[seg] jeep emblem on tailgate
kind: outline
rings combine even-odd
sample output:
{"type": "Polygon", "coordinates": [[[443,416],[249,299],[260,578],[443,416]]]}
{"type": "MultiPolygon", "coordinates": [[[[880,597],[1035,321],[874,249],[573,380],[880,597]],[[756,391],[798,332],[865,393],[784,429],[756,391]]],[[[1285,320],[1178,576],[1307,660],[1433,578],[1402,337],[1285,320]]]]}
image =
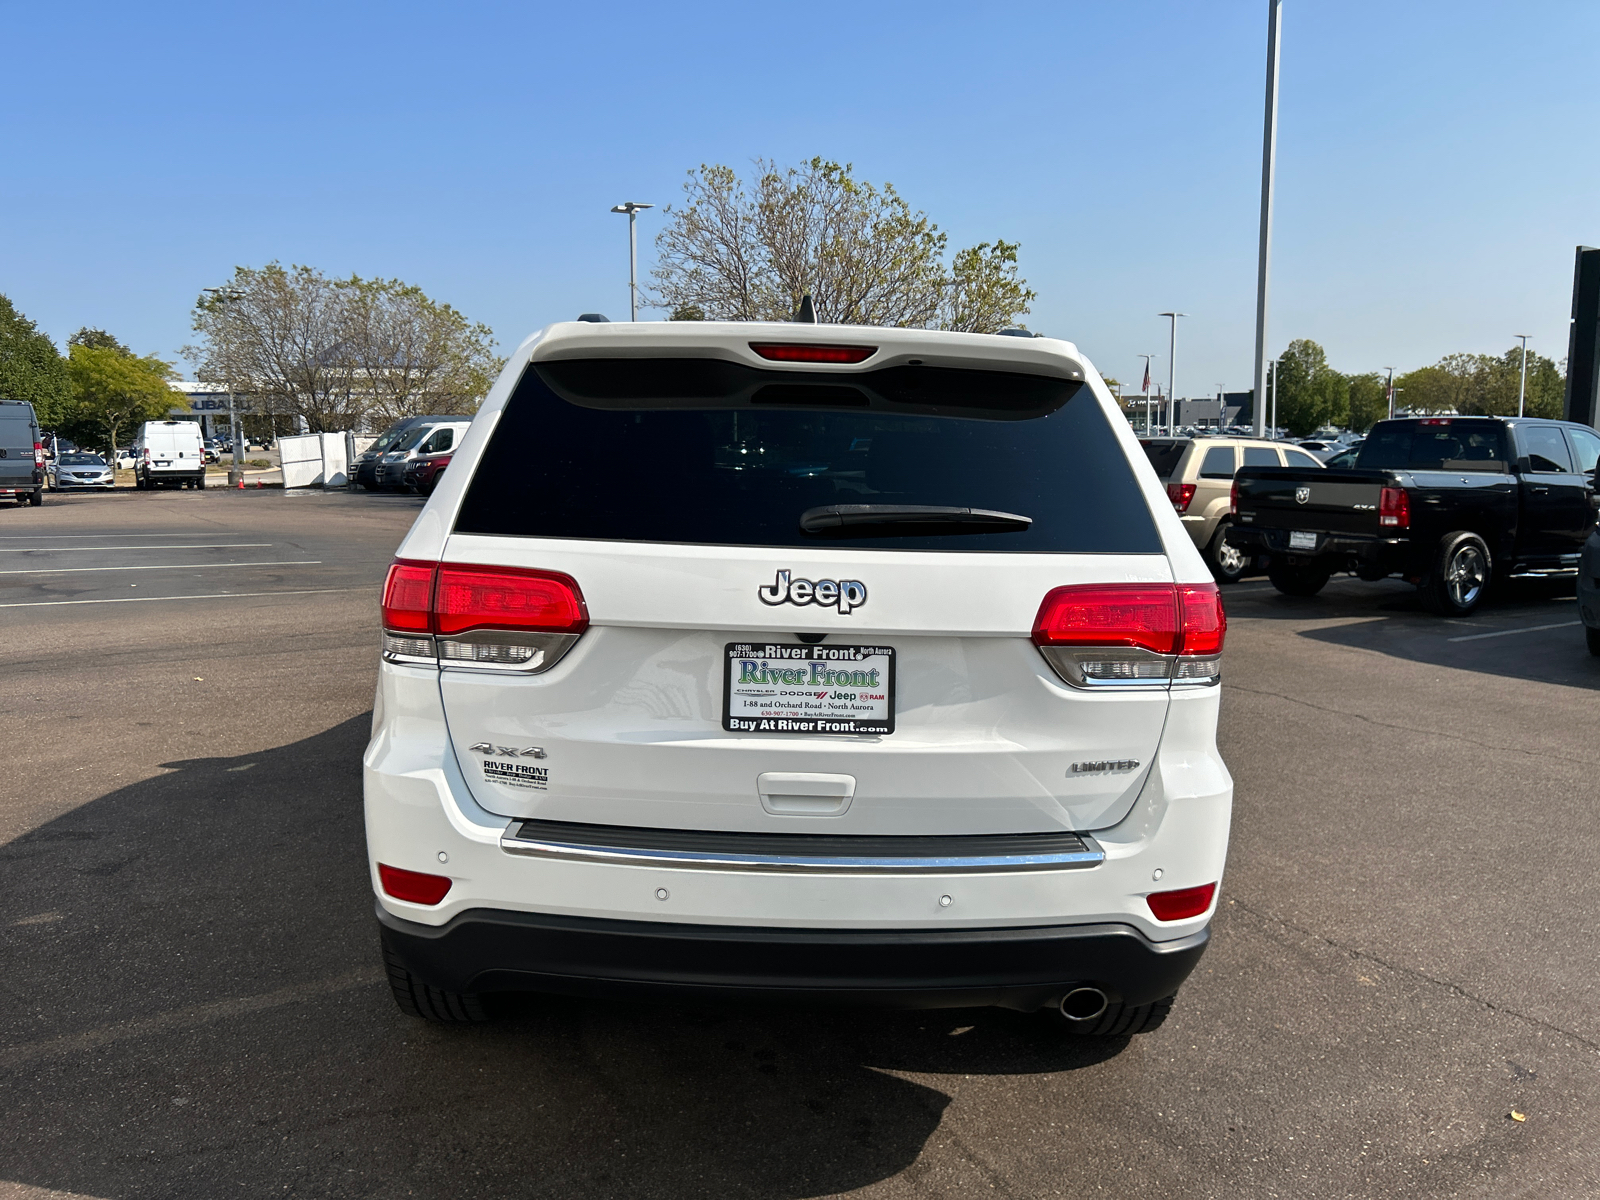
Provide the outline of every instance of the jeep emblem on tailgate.
{"type": "Polygon", "coordinates": [[[826,607],[836,606],[841,615],[847,615],[867,601],[867,588],[859,581],[844,580],[838,581],[825,579],[814,582],[806,579],[792,580],[790,570],[778,570],[773,584],[757,586],[758,595],[762,603],[771,606],[787,603],[803,606],[814,603],[826,607]]]}
{"type": "Polygon", "coordinates": [[[1310,490],[1308,486],[1298,486],[1295,492],[1295,498],[1298,503],[1303,504],[1309,502],[1310,490]]]}

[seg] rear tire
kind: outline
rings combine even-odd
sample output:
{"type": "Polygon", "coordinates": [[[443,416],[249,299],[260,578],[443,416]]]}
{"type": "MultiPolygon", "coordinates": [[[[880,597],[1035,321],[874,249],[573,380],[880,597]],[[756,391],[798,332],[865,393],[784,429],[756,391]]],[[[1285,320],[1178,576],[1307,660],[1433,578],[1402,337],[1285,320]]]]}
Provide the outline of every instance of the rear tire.
{"type": "Polygon", "coordinates": [[[1298,597],[1312,597],[1319,593],[1328,582],[1332,572],[1330,567],[1318,565],[1314,563],[1291,565],[1278,556],[1273,556],[1269,561],[1267,572],[1270,581],[1277,590],[1286,595],[1298,597]]]}
{"type": "Polygon", "coordinates": [[[204,490],[206,486],[206,479],[202,477],[195,482],[195,487],[200,490],[204,490]]]}
{"type": "Polygon", "coordinates": [[[1493,573],[1493,563],[1488,549],[1482,538],[1470,532],[1459,531],[1447,535],[1441,540],[1431,569],[1418,586],[1424,604],[1437,614],[1448,617],[1464,617],[1477,609],[1488,589],[1493,573]]]}
{"type": "Polygon", "coordinates": [[[36,507],[42,506],[43,500],[42,490],[37,489],[29,494],[28,502],[29,506],[36,507]]]}
{"type": "Polygon", "coordinates": [[[1586,626],[1585,631],[1586,643],[1590,654],[1596,656],[1600,656],[1600,629],[1591,628],[1586,626]]]}
{"type": "Polygon", "coordinates": [[[409,1016],[440,1024],[480,1024],[491,1020],[478,994],[450,992],[432,987],[416,979],[398,956],[385,945],[383,955],[392,994],[399,1008],[409,1016]]]}
{"type": "Polygon", "coordinates": [[[1229,526],[1229,522],[1221,522],[1218,527],[1205,553],[1205,558],[1215,579],[1220,583],[1231,583],[1239,581],[1247,572],[1251,564],[1251,557],[1240,549],[1227,543],[1225,539],[1229,526]]]}
{"type": "Polygon", "coordinates": [[[1164,1023],[1171,1011],[1176,997],[1170,996],[1147,1004],[1129,1006],[1120,1001],[1111,1003],[1099,1017],[1087,1022],[1074,1022],[1059,1018],[1072,1034],[1078,1036],[1127,1036],[1152,1032],[1164,1023]]]}

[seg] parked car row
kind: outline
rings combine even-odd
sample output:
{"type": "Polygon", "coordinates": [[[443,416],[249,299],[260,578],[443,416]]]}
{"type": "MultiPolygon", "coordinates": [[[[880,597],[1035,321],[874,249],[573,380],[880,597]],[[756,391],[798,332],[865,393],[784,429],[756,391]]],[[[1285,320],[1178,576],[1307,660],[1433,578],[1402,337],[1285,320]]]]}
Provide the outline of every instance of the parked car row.
{"type": "Polygon", "coordinates": [[[471,423],[468,417],[435,415],[405,418],[391,426],[357,459],[350,473],[352,486],[357,489],[401,490],[430,495],[452,457],[454,448],[471,423]]]}

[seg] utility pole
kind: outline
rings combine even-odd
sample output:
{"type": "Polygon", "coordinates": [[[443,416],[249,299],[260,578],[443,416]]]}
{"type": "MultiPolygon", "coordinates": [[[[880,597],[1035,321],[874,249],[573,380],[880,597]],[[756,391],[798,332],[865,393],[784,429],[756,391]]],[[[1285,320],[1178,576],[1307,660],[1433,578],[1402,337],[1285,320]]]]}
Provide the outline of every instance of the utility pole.
{"type": "Polygon", "coordinates": [[[1393,379],[1394,367],[1383,367],[1387,373],[1386,390],[1387,410],[1388,419],[1393,419],[1395,413],[1393,379]]]}
{"type": "Polygon", "coordinates": [[[1276,375],[1280,359],[1273,359],[1270,364],[1271,398],[1271,421],[1272,425],[1271,436],[1272,440],[1277,440],[1277,431],[1278,425],[1276,416],[1277,400],[1276,375]]]}
{"type": "Polygon", "coordinates": [[[1520,334],[1516,335],[1521,341],[1521,375],[1519,387],[1518,417],[1524,416],[1525,401],[1527,360],[1526,349],[1527,340],[1531,335],[1520,334]]]}
{"type": "Polygon", "coordinates": [[[628,217],[630,252],[630,320],[637,322],[637,257],[636,218],[638,212],[655,206],[652,204],[629,201],[613,207],[610,211],[614,213],[625,213],[628,217]]]}
{"type": "Polygon", "coordinates": [[[1167,401],[1167,428],[1170,436],[1175,427],[1175,342],[1176,320],[1189,314],[1174,311],[1157,314],[1170,319],[1169,352],[1169,383],[1167,401]]]}
{"type": "MultiPolygon", "coordinates": [[[[243,483],[243,460],[241,456],[241,433],[236,406],[232,369],[231,353],[225,348],[224,355],[227,366],[226,371],[229,402],[229,423],[232,452],[228,481],[229,488],[238,488],[243,483]]],[[[224,304],[224,328],[230,327],[229,306],[244,298],[244,293],[238,288],[203,288],[204,293],[212,295],[224,304]]],[[[231,327],[229,331],[231,347],[231,327]]]]}
{"type": "MultiPolygon", "coordinates": [[[[1255,395],[1263,399],[1267,373],[1267,338],[1272,212],[1277,126],[1278,92],[1282,0],[1268,0],[1268,19],[1267,58],[1258,272],[1254,383],[1255,395]]],[[[1256,437],[1262,436],[1265,402],[1253,405],[1257,412],[1254,423],[1256,437]]]]}

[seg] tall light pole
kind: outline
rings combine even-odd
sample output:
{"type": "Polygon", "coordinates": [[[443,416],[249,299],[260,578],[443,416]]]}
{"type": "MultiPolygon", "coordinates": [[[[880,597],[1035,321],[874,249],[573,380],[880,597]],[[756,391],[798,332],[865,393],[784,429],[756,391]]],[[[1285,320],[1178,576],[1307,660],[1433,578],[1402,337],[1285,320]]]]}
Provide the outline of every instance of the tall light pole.
{"type": "MultiPolygon", "coordinates": [[[[1273,190],[1277,128],[1278,88],[1282,0],[1268,0],[1268,35],[1259,246],[1254,382],[1255,396],[1264,398],[1267,370],[1267,330],[1273,190]]],[[[1252,405],[1258,411],[1254,421],[1256,437],[1262,436],[1265,403],[1252,405]]]]}
{"type": "Polygon", "coordinates": [[[1176,320],[1189,314],[1174,311],[1157,314],[1161,316],[1170,318],[1169,349],[1169,383],[1167,401],[1167,419],[1166,423],[1169,434],[1173,432],[1175,424],[1175,342],[1176,320]]]}
{"type": "MultiPolygon", "coordinates": [[[[231,355],[225,350],[224,355],[227,366],[226,371],[229,402],[229,424],[232,447],[232,458],[228,478],[228,486],[235,489],[242,484],[243,478],[240,431],[233,384],[231,355]]],[[[211,295],[224,304],[224,328],[231,324],[231,317],[227,315],[229,306],[245,297],[243,291],[232,287],[202,289],[206,293],[211,295]]]]}
{"type": "Polygon", "coordinates": [[[1143,390],[1145,403],[1145,421],[1144,432],[1146,437],[1150,436],[1151,412],[1149,389],[1150,366],[1155,354],[1140,354],[1136,356],[1145,359],[1143,390]]]}
{"type": "Polygon", "coordinates": [[[630,251],[630,321],[637,321],[637,256],[636,219],[638,212],[655,206],[652,204],[628,201],[613,207],[610,212],[627,214],[628,220],[630,251]]]}
{"type": "Polygon", "coordinates": [[[1393,379],[1394,367],[1383,367],[1387,373],[1386,390],[1387,410],[1387,417],[1392,420],[1395,414],[1393,379]]]}
{"type": "Polygon", "coordinates": [[[1518,417],[1524,416],[1526,381],[1526,369],[1527,365],[1526,344],[1528,339],[1531,335],[1519,334],[1515,336],[1521,340],[1521,376],[1519,386],[1519,394],[1518,417]]]}
{"type": "Polygon", "coordinates": [[[1276,418],[1277,398],[1276,376],[1280,359],[1273,359],[1270,364],[1271,396],[1271,420],[1272,428],[1271,435],[1273,440],[1277,440],[1277,422],[1276,418]]]}

